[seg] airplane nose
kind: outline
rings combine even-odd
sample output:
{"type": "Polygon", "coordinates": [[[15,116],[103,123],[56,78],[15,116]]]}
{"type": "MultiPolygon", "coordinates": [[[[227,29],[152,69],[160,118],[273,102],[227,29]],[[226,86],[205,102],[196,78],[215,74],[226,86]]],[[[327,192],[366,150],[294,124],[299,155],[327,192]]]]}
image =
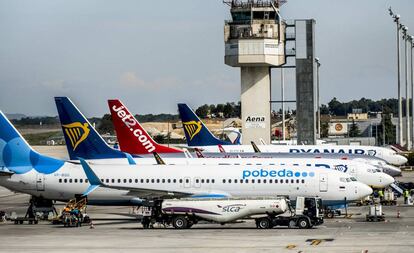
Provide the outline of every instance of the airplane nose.
{"type": "Polygon", "coordinates": [[[373,192],[372,188],[365,184],[361,183],[358,184],[360,184],[358,188],[359,188],[359,193],[361,197],[359,198],[363,198],[372,194],[373,192]]]}
{"type": "Polygon", "coordinates": [[[396,162],[395,165],[402,165],[408,162],[408,159],[404,156],[400,155],[396,155],[396,160],[395,158],[396,162]]]}
{"type": "Polygon", "coordinates": [[[401,174],[401,169],[395,166],[389,165],[388,165],[384,168],[384,172],[391,176],[397,176],[401,174]]]}
{"type": "Polygon", "coordinates": [[[383,174],[381,177],[381,179],[383,187],[389,186],[390,184],[394,183],[395,179],[391,176],[384,173],[383,174]]]}

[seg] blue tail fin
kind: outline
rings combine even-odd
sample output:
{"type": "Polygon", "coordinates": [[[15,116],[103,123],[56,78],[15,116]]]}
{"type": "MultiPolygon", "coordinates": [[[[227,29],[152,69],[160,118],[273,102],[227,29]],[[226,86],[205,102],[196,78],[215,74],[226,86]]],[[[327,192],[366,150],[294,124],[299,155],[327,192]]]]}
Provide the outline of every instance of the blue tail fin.
{"type": "Polygon", "coordinates": [[[123,152],[113,149],[107,145],[107,144],[97,132],[85,117],[71,101],[68,97],[55,97],[56,104],[61,124],[68,152],[71,160],[76,160],[80,157],[86,159],[96,159],[119,158],[125,158],[126,156],[123,152]]]}
{"type": "Polygon", "coordinates": [[[0,112],[0,165],[5,167],[16,174],[23,174],[28,172],[33,169],[41,173],[48,174],[52,173],[59,169],[64,163],[63,161],[48,157],[40,154],[33,150],[30,146],[1,111],[0,112]]]}
{"type": "Polygon", "coordinates": [[[178,104],[178,108],[183,125],[183,127],[187,142],[188,146],[198,146],[221,145],[232,145],[232,143],[230,142],[223,141],[215,137],[202,122],[194,112],[185,104],[178,104]]]}

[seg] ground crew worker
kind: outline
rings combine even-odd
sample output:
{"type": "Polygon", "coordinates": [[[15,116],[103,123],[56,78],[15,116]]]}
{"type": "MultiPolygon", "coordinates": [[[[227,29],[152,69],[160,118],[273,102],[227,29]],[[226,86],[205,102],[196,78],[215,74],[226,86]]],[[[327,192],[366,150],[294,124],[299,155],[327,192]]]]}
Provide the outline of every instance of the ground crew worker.
{"type": "Polygon", "coordinates": [[[384,194],[382,189],[381,188],[378,192],[378,195],[380,199],[380,202],[382,202],[384,198],[384,194]]]}
{"type": "Polygon", "coordinates": [[[408,204],[408,199],[410,196],[410,194],[408,190],[406,190],[408,189],[404,190],[403,194],[404,198],[404,203],[407,204],[408,204]]]}

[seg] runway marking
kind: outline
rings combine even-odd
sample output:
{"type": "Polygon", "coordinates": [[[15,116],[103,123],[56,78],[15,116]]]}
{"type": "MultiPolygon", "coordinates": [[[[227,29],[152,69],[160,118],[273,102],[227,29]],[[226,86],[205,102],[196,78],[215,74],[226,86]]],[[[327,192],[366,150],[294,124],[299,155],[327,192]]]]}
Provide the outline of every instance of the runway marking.
{"type": "Polygon", "coordinates": [[[314,246],[318,246],[320,244],[325,241],[326,242],[330,242],[334,240],[333,238],[327,238],[325,239],[307,239],[306,242],[310,242],[310,245],[314,246]]]}
{"type": "Polygon", "coordinates": [[[296,248],[296,245],[292,244],[289,244],[285,247],[288,249],[292,249],[296,248]]]}

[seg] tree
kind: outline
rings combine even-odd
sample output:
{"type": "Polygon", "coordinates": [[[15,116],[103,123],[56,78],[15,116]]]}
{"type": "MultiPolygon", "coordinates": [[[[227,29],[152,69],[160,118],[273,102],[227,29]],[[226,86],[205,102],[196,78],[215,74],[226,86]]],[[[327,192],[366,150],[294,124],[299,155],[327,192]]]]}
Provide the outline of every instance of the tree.
{"type": "Polygon", "coordinates": [[[378,139],[379,143],[377,144],[395,144],[395,128],[393,124],[392,125],[390,109],[385,107],[382,116],[381,124],[380,129],[380,133],[378,133],[378,139]],[[385,141],[384,139],[385,136],[385,141]]]}
{"type": "Polygon", "coordinates": [[[233,107],[230,103],[226,103],[226,104],[223,109],[223,113],[225,118],[229,118],[233,116],[233,107]]]}
{"type": "Polygon", "coordinates": [[[329,133],[329,126],[328,122],[322,122],[321,125],[321,132],[320,137],[323,138],[327,138],[329,133]]]}
{"type": "Polygon", "coordinates": [[[206,118],[209,113],[209,111],[210,107],[206,104],[201,106],[196,110],[196,114],[201,118],[206,118]]]}
{"type": "Polygon", "coordinates": [[[360,136],[360,131],[358,126],[355,122],[354,119],[353,121],[350,128],[349,132],[349,136],[352,137],[356,137],[360,136]]]}
{"type": "MultiPolygon", "coordinates": [[[[102,134],[104,134],[108,133],[112,134],[114,133],[114,129],[111,116],[110,114],[105,114],[98,124],[97,131],[102,134]]],[[[90,121],[93,122],[93,121],[94,120],[90,121]]]]}

